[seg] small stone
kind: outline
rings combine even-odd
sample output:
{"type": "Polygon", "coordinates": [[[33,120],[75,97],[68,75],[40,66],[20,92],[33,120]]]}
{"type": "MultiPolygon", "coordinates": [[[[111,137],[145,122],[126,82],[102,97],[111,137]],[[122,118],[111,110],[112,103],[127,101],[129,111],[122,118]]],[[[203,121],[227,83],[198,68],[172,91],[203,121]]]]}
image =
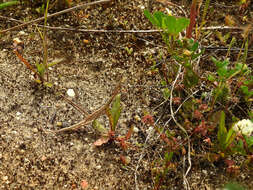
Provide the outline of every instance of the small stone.
{"type": "Polygon", "coordinates": [[[206,175],[207,175],[207,170],[202,170],[202,173],[206,175]]]}
{"type": "Polygon", "coordinates": [[[8,176],[3,176],[2,179],[3,181],[7,181],[8,180],[8,176]]]}
{"type": "Polygon", "coordinates": [[[69,89],[68,88],[67,93],[69,97],[74,97],[75,95],[75,93],[73,89],[69,89]]]}
{"type": "Polygon", "coordinates": [[[38,129],[37,128],[33,128],[32,132],[33,131],[35,133],[39,132],[38,131],[38,129]]]}
{"type": "Polygon", "coordinates": [[[21,31],[17,34],[25,36],[26,35],[28,35],[23,31],[21,31]]]}
{"type": "Polygon", "coordinates": [[[41,161],[45,161],[47,158],[47,157],[43,155],[41,158],[41,161]]]}
{"type": "Polygon", "coordinates": [[[19,120],[21,117],[21,113],[19,112],[17,112],[16,115],[17,117],[15,118],[19,120]]]}
{"type": "Polygon", "coordinates": [[[145,8],[145,6],[141,5],[140,7],[143,11],[145,8]]]}
{"type": "Polygon", "coordinates": [[[102,166],[101,165],[97,165],[96,168],[97,170],[101,169],[102,166]]]}
{"type": "Polygon", "coordinates": [[[138,133],[139,131],[139,129],[138,128],[134,126],[133,129],[133,130],[134,133],[138,133]]]}
{"type": "Polygon", "coordinates": [[[59,182],[62,182],[64,179],[61,175],[59,178],[59,182]]]}
{"type": "Polygon", "coordinates": [[[141,121],[141,118],[137,115],[135,115],[134,118],[136,121],[141,121]]]}
{"type": "Polygon", "coordinates": [[[57,122],[56,126],[57,125],[59,127],[61,127],[63,125],[62,122],[57,122]]]}

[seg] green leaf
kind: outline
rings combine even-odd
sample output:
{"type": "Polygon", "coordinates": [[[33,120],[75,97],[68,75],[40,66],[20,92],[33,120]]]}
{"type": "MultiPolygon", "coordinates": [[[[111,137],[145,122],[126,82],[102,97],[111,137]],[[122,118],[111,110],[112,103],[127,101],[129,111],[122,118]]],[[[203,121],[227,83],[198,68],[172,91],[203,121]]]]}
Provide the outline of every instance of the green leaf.
{"type": "Polygon", "coordinates": [[[189,42],[194,44],[190,47],[190,50],[194,52],[198,49],[199,43],[197,42],[191,41],[189,42]]]}
{"type": "Polygon", "coordinates": [[[163,96],[165,100],[169,100],[168,99],[170,95],[170,90],[168,88],[164,88],[163,91],[163,96]]]}
{"type": "Polygon", "coordinates": [[[249,136],[243,135],[243,137],[244,137],[246,142],[248,146],[249,149],[253,144],[253,136],[247,137],[249,136]]]}
{"type": "Polygon", "coordinates": [[[101,134],[99,135],[103,135],[108,134],[108,130],[96,119],[92,122],[92,126],[96,131],[97,132],[101,134]]]}
{"type": "Polygon", "coordinates": [[[221,190],[244,190],[246,189],[242,186],[236,183],[231,183],[231,182],[227,184],[226,184],[224,188],[221,190]]]}
{"type": "Polygon", "coordinates": [[[167,16],[163,19],[162,28],[171,35],[176,35],[176,29],[175,31],[176,27],[175,29],[176,25],[176,18],[174,16],[170,16],[166,15],[167,16]]]}
{"type": "Polygon", "coordinates": [[[45,72],[45,66],[42,64],[36,63],[36,67],[38,72],[40,75],[41,76],[43,77],[45,72]]]}
{"type": "Polygon", "coordinates": [[[233,142],[236,136],[236,132],[232,129],[234,128],[230,128],[230,129],[227,134],[226,136],[225,145],[225,149],[233,142]]]}
{"type": "Polygon", "coordinates": [[[218,137],[217,135],[219,143],[220,144],[222,149],[225,148],[225,146],[224,148],[226,142],[227,130],[225,126],[225,114],[222,110],[220,114],[220,119],[218,131],[218,137]]]}
{"type": "Polygon", "coordinates": [[[176,31],[177,35],[178,33],[184,31],[182,30],[187,29],[185,28],[189,25],[190,21],[189,19],[185,18],[181,17],[183,18],[178,18],[177,21],[175,28],[176,26],[176,31]]]}
{"type": "Polygon", "coordinates": [[[162,28],[163,19],[166,15],[162,12],[158,11],[154,13],[154,17],[156,22],[156,25],[158,28],[162,28]]]}
{"type": "Polygon", "coordinates": [[[144,14],[153,25],[159,28],[163,27],[162,26],[162,19],[164,14],[163,13],[158,11],[159,12],[154,13],[154,17],[148,10],[144,10],[144,14]]]}
{"type": "Polygon", "coordinates": [[[64,61],[66,59],[64,58],[58,58],[60,59],[55,59],[53,62],[49,63],[48,62],[48,67],[51,67],[64,61]]]}
{"type": "Polygon", "coordinates": [[[112,132],[113,131],[115,131],[116,126],[121,113],[120,97],[120,94],[119,94],[116,96],[111,109],[109,112],[111,116],[112,121],[111,122],[112,127],[111,125],[112,132]]]}
{"type": "Polygon", "coordinates": [[[7,7],[19,4],[19,1],[10,1],[6,2],[0,4],[0,9],[3,9],[7,7]]]}
{"type": "Polygon", "coordinates": [[[212,82],[216,81],[216,77],[213,75],[209,74],[208,76],[208,80],[212,82]]]}
{"type": "Polygon", "coordinates": [[[43,84],[47,87],[51,88],[53,85],[52,83],[48,82],[44,82],[43,84]]]}

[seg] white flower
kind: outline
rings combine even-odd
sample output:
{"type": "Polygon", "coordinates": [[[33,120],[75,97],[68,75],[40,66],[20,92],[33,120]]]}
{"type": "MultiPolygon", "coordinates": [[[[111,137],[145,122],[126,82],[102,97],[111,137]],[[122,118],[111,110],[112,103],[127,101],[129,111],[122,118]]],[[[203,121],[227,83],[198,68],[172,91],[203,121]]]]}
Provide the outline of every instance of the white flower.
{"type": "Polygon", "coordinates": [[[244,135],[249,136],[251,136],[253,133],[253,122],[251,120],[247,119],[242,119],[244,120],[238,121],[238,122],[234,124],[233,129],[235,132],[239,132],[244,135]]]}

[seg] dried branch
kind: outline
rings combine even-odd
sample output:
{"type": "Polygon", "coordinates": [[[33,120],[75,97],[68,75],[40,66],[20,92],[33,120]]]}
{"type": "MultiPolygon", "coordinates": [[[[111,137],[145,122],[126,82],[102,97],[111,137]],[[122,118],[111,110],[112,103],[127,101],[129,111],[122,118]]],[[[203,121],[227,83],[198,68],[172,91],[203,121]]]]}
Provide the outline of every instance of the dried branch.
{"type": "MultiPolygon", "coordinates": [[[[52,18],[50,17],[58,16],[62,14],[70,12],[76,10],[80,9],[84,7],[97,4],[110,2],[110,0],[101,0],[97,1],[88,3],[81,4],[74,7],[69,8],[52,14],[51,15],[47,15],[47,19],[52,18]]],[[[5,33],[9,31],[15,30],[21,27],[27,26],[27,25],[36,23],[45,19],[45,17],[40,17],[40,18],[24,23],[13,27],[5,30],[0,31],[0,34],[5,33]]]]}
{"type": "Polygon", "coordinates": [[[121,87],[121,83],[119,83],[116,88],[115,88],[111,97],[106,104],[95,111],[87,116],[86,118],[78,123],[73,125],[69,127],[64,128],[54,131],[52,131],[56,133],[63,132],[71,130],[75,130],[79,128],[88,124],[102,115],[104,115],[106,111],[107,107],[108,108],[115,97],[119,92],[121,87]]]}

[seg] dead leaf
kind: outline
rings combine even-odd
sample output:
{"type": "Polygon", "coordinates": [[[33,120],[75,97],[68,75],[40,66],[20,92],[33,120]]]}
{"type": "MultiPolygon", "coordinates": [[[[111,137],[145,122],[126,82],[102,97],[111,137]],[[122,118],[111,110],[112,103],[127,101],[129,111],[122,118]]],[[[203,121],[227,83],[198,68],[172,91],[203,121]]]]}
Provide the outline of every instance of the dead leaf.
{"type": "Polygon", "coordinates": [[[95,147],[96,146],[100,146],[108,142],[109,140],[109,138],[107,137],[102,137],[100,138],[94,142],[95,147]]]}

